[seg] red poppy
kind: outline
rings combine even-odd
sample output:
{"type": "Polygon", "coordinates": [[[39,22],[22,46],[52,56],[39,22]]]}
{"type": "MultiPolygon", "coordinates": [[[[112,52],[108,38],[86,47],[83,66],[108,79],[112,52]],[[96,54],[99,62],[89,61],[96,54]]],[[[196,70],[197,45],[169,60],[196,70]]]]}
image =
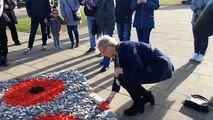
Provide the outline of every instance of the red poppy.
{"type": "Polygon", "coordinates": [[[62,91],[64,91],[65,87],[65,85],[63,81],[61,80],[53,80],[41,78],[37,78],[39,79],[31,80],[27,80],[23,82],[14,85],[8,90],[7,90],[3,97],[4,102],[11,105],[16,106],[32,106],[41,103],[46,103],[53,100],[54,99],[61,95],[62,91]]]}
{"type": "Polygon", "coordinates": [[[102,110],[109,110],[110,108],[110,104],[105,101],[101,101],[99,104],[99,109],[102,110]]]}
{"type": "Polygon", "coordinates": [[[39,116],[38,118],[34,118],[31,120],[80,120],[73,115],[61,114],[55,114],[57,115],[53,115],[39,116]]]}

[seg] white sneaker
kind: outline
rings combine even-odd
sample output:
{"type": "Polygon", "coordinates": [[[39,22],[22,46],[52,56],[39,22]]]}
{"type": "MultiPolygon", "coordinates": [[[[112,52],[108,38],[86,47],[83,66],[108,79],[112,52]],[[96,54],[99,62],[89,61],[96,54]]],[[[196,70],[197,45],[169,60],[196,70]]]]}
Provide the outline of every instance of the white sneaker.
{"type": "Polygon", "coordinates": [[[47,50],[47,46],[46,45],[42,45],[42,49],[45,50],[47,50]]]}
{"type": "Polygon", "coordinates": [[[195,61],[199,54],[198,53],[194,53],[191,59],[189,60],[195,61]]]}
{"type": "Polygon", "coordinates": [[[33,51],[29,48],[27,48],[24,53],[26,55],[30,54],[31,51],[33,51]]]}
{"type": "Polygon", "coordinates": [[[204,55],[200,54],[199,54],[195,60],[195,61],[200,62],[202,62],[204,57],[204,55]]]}

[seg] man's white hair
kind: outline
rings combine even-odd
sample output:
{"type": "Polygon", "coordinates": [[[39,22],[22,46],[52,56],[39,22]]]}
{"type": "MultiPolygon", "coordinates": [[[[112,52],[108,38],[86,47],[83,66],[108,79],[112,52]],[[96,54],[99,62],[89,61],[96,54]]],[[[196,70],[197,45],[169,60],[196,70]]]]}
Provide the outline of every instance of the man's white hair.
{"type": "Polygon", "coordinates": [[[113,38],[108,35],[104,35],[99,39],[98,43],[98,47],[99,49],[102,48],[114,47],[117,46],[118,42],[113,38]]]}

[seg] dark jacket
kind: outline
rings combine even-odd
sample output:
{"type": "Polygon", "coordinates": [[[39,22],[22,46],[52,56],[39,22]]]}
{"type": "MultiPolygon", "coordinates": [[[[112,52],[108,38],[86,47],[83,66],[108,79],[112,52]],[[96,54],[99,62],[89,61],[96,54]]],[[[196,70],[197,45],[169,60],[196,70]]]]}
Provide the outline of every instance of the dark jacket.
{"type": "Polygon", "coordinates": [[[133,12],[130,8],[131,0],[116,0],[116,6],[115,10],[116,22],[119,23],[132,23],[132,14],[133,12]]]}
{"type": "Polygon", "coordinates": [[[98,31],[101,31],[110,32],[114,30],[115,22],[115,11],[114,0],[97,0],[96,4],[97,10],[95,17],[96,17],[96,21],[98,29],[98,31]]]}
{"type": "Polygon", "coordinates": [[[154,26],[154,10],[156,10],[160,7],[159,2],[159,0],[147,0],[147,3],[137,4],[137,0],[132,0],[131,4],[131,8],[132,10],[136,10],[134,20],[133,27],[144,29],[145,27],[145,29],[150,28],[154,28],[155,24],[154,26]]]}
{"type": "Polygon", "coordinates": [[[208,4],[205,6],[203,12],[201,13],[202,15],[197,20],[194,25],[194,29],[198,35],[204,37],[213,35],[213,0],[209,0],[208,4]]]}
{"type": "Polygon", "coordinates": [[[17,5],[17,4],[16,0],[4,0],[7,1],[9,8],[10,9],[5,9],[6,14],[7,14],[11,21],[12,22],[16,24],[17,24],[17,20],[14,10],[17,5]]]}
{"type": "Polygon", "coordinates": [[[26,9],[29,17],[34,18],[45,18],[49,19],[50,17],[50,12],[51,12],[49,0],[27,0],[26,3],[26,9]]]}
{"type": "Polygon", "coordinates": [[[61,17],[59,15],[57,19],[53,19],[55,18],[51,16],[50,21],[50,25],[52,34],[55,35],[59,35],[59,34],[61,30],[61,25],[64,23],[61,17]]]}
{"type": "Polygon", "coordinates": [[[95,11],[94,9],[90,10],[89,8],[88,10],[87,4],[82,4],[81,2],[84,0],[79,0],[80,4],[83,6],[84,6],[84,12],[86,16],[94,17],[95,11]]]}
{"type": "MultiPolygon", "coordinates": [[[[124,41],[126,42],[121,42],[118,48],[118,54],[120,67],[123,68],[123,74],[124,72],[122,79],[120,82],[122,86],[122,80],[135,84],[139,84],[154,83],[158,82],[171,78],[172,74],[172,72],[174,69],[169,57],[164,53],[158,49],[151,46],[151,45],[142,42],[124,41]]],[[[112,89],[116,90],[120,89],[114,88],[112,89]]]]}

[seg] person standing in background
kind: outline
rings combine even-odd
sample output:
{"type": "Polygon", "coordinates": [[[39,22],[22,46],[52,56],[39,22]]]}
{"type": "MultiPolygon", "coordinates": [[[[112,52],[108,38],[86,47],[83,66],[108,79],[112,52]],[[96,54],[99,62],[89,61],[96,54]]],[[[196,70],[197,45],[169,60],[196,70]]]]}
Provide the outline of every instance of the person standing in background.
{"type": "Polygon", "coordinates": [[[74,31],[75,39],[76,39],[75,48],[79,47],[79,38],[78,25],[80,24],[80,20],[74,20],[73,16],[74,12],[80,13],[80,5],[79,0],[60,0],[60,4],[61,14],[64,18],[65,22],[67,25],[67,29],[69,37],[71,42],[71,47],[69,48],[73,49],[74,47],[74,40],[73,33],[74,31]]]}
{"type": "Polygon", "coordinates": [[[209,2],[211,0],[192,0],[191,5],[191,9],[193,12],[192,23],[192,27],[194,39],[194,53],[190,60],[198,62],[202,62],[207,48],[208,46],[208,42],[209,36],[205,35],[204,36],[199,35],[199,34],[195,29],[196,22],[201,18],[199,17],[203,17],[202,14],[205,8],[209,2]]]}
{"type": "Polygon", "coordinates": [[[93,0],[80,0],[81,5],[84,5],[84,12],[87,17],[87,24],[90,37],[90,46],[89,50],[86,51],[86,54],[90,53],[95,52],[96,48],[96,40],[95,35],[92,34],[92,25],[94,21],[95,17],[94,19],[95,9],[95,4],[93,0]]]}
{"type": "Polygon", "coordinates": [[[4,0],[0,0],[0,37],[1,35],[0,40],[0,67],[1,65],[6,66],[8,66],[7,57],[8,51],[7,40],[8,42],[6,31],[6,27],[7,25],[10,21],[6,13],[3,11],[4,7],[4,0]]]}
{"type": "Polygon", "coordinates": [[[16,0],[4,0],[5,6],[4,5],[4,10],[7,15],[10,19],[11,22],[9,22],[11,23],[7,25],[9,28],[11,32],[11,35],[15,45],[21,45],[21,44],[18,38],[18,34],[17,32],[16,25],[14,25],[18,23],[17,20],[14,10],[17,5],[17,4],[16,0]]]}
{"type": "Polygon", "coordinates": [[[152,30],[154,27],[154,10],[156,10],[160,7],[159,2],[159,0],[132,0],[131,5],[131,9],[134,11],[136,11],[135,14],[133,26],[134,27],[136,28],[138,39],[140,42],[144,42],[149,44],[150,43],[149,38],[150,40],[150,34],[152,30]]]}
{"type": "Polygon", "coordinates": [[[120,41],[125,41],[130,40],[131,32],[132,16],[133,11],[130,8],[131,0],[115,0],[116,2],[115,13],[116,19],[116,23],[117,27],[118,35],[120,41]]]}
{"type": "MultiPolygon", "coordinates": [[[[47,34],[48,38],[52,38],[51,34],[51,30],[49,25],[47,25],[47,34]]],[[[50,4],[51,9],[54,5],[54,1],[53,0],[49,0],[50,4]]]]}
{"type": "Polygon", "coordinates": [[[47,41],[47,27],[48,20],[50,17],[50,12],[51,12],[49,0],[27,0],[26,3],[26,7],[28,16],[31,18],[31,29],[29,38],[28,47],[25,51],[24,53],[25,55],[30,53],[32,51],[33,45],[35,38],[35,37],[38,27],[39,23],[41,25],[42,39],[42,49],[45,50],[47,49],[47,45],[46,47],[47,41]]]}
{"type": "MultiPolygon", "coordinates": [[[[97,0],[96,2],[97,12],[95,14],[97,26],[98,31],[100,31],[104,34],[102,35],[108,35],[112,37],[113,35],[114,28],[115,24],[115,5],[114,0],[97,0]]],[[[103,65],[103,66],[100,71],[100,72],[104,72],[108,69],[110,62],[110,58],[109,58],[105,56],[104,55],[103,61],[99,64],[103,65]]]]}
{"type": "Polygon", "coordinates": [[[56,9],[52,11],[52,14],[50,19],[49,26],[51,27],[51,31],[53,36],[54,41],[54,45],[56,50],[61,49],[60,42],[60,36],[61,28],[61,24],[63,24],[63,21],[59,15],[59,13],[57,9],[56,9]]]}

